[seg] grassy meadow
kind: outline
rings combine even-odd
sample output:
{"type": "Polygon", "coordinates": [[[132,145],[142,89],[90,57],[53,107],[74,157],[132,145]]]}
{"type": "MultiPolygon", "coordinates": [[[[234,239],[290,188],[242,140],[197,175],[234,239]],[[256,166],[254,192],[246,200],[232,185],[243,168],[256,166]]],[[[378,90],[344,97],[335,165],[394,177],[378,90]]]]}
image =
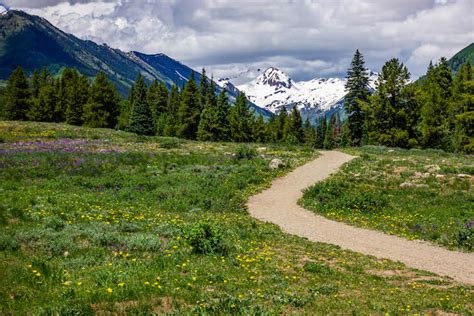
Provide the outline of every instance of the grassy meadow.
{"type": "MultiPolygon", "coordinates": [[[[17,122],[0,122],[0,314],[31,315],[146,314],[301,314],[460,314],[473,314],[474,288],[426,272],[410,269],[401,264],[344,250],[332,245],[316,243],[282,233],[276,226],[259,222],[247,215],[245,205],[247,198],[267,186],[276,177],[317,156],[318,152],[302,147],[271,145],[191,142],[174,138],[146,137],[104,129],[90,129],[57,124],[17,122]],[[281,159],[286,166],[278,170],[271,170],[268,163],[275,158],[281,159]]],[[[351,195],[357,194],[357,186],[370,188],[378,183],[384,184],[380,190],[392,190],[385,174],[378,171],[395,159],[408,169],[400,171],[400,176],[408,178],[413,169],[436,163],[446,175],[445,184],[431,177],[420,180],[428,183],[429,188],[417,188],[413,194],[408,190],[398,192],[398,185],[383,203],[375,199],[377,191],[367,191],[371,213],[358,215],[361,220],[352,220],[350,211],[339,207],[337,196],[330,191],[324,201],[334,208],[320,208],[314,189],[309,190],[303,202],[330,217],[380,229],[374,225],[385,214],[395,226],[386,231],[412,237],[431,239],[450,246],[468,249],[464,244],[454,244],[454,231],[472,219],[472,187],[468,180],[456,178],[457,172],[472,174],[472,161],[465,157],[429,152],[387,152],[364,148],[360,158],[350,164],[331,181],[351,195]],[[433,225],[446,234],[434,239],[422,228],[402,233],[411,210],[415,210],[416,197],[423,206],[411,218],[433,225]],[[377,173],[367,178],[368,164],[377,168],[377,173]],[[454,212],[448,205],[455,205],[459,222],[452,223],[454,212]],[[389,208],[402,194],[406,198],[389,208]],[[443,215],[444,206],[450,213],[443,215]],[[438,196],[441,191],[446,202],[438,196]],[[350,173],[361,173],[358,178],[350,173]]]]}
{"type": "Polygon", "coordinates": [[[333,177],[308,189],[300,202],[303,206],[329,218],[362,227],[380,230],[390,234],[397,235],[410,239],[421,239],[430,241],[449,248],[470,251],[474,251],[474,157],[469,155],[455,154],[434,150],[412,150],[394,149],[383,147],[368,146],[357,149],[347,149],[348,153],[359,157],[347,164],[333,177]]]}

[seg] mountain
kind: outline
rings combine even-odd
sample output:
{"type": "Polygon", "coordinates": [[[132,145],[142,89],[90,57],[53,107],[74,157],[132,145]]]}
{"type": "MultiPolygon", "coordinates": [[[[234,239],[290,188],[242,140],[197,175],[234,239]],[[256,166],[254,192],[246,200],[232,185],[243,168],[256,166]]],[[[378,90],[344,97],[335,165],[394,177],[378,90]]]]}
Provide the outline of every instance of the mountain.
{"type": "MultiPolygon", "coordinates": [[[[250,101],[263,108],[273,113],[278,113],[283,106],[289,109],[295,106],[301,111],[303,118],[309,118],[312,122],[320,115],[336,112],[342,108],[342,101],[345,94],[346,78],[317,78],[307,81],[295,81],[287,74],[275,67],[270,67],[262,72],[252,81],[237,86],[236,88],[246,93],[250,101]]],[[[240,79],[240,75],[228,78],[220,79],[217,82],[224,87],[233,87],[231,78],[240,79]]],[[[370,86],[374,90],[377,74],[370,72],[370,86]]]]}
{"type": "MultiPolygon", "coordinates": [[[[54,74],[60,73],[66,67],[74,68],[86,76],[93,77],[100,71],[104,71],[123,96],[127,95],[130,87],[140,72],[149,83],[156,79],[164,83],[169,87],[174,84],[181,86],[191,75],[193,69],[163,54],[148,55],[138,52],[126,52],[112,48],[105,44],[99,45],[89,40],[82,40],[55,27],[45,19],[37,16],[30,15],[22,11],[16,11],[0,6],[0,35],[0,80],[5,80],[16,67],[21,66],[29,75],[36,69],[46,67],[54,74]]],[[[271,113],[252,104],[250,105],[260,114],[269,117],[271,113]]],[[[231,100],[235,99],[239,91],[233,90],[228,92],[231,100]]],[[[201,79],[200,73],[195,73],[195,79],[199,83],[201,79]]]]}
{"type": "Polygon", "coordinates": [[[472,43],[457,53],[450,59],[449,59],[448,63],[451,69],[455,72],[459,69],[460,66],[469,61],[474,67],[474,43],[472,43]]]}

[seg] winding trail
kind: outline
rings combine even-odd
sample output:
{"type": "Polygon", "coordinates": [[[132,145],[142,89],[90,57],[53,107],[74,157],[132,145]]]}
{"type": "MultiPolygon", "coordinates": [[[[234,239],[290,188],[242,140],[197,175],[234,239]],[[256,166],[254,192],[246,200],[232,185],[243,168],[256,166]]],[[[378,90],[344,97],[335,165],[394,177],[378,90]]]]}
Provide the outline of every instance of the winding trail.
{"type": "Polygon", "coordinates": [[[334,244],[346,249],[377,257],[401,262],[410,267],[450,277],[457,281],[468,284],[474,284],[474,253],[466,253],[448,250],[424,241],[410,240],[385,234],[381,232],[355,227],[319,216],[297,205],[298,199],[302,197],[302,190],[328,177],[342,165],[356,157],[335,151],[324,151],[320,157],[296,169],[287,175],[274,181],[270,188],[250,198],[248,204],[249,213],[254,217],[260,220],[273,223],[281,227],[284,232],[307,238],[312,241],[334,244]]]}

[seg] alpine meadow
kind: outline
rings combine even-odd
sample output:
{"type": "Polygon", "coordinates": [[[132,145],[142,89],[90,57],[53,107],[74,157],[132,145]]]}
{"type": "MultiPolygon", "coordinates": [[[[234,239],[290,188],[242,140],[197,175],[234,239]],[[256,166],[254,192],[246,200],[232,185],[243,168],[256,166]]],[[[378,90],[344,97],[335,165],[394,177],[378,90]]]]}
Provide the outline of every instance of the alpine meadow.
{"type": "Polygon", "coordinates": [[[261,1],[61,0],[39,1],[7,0],[0,4],[0,315],[474,315],[474,48],[473,1],[467,0],[398,2],[382,1],[261,1]]]}

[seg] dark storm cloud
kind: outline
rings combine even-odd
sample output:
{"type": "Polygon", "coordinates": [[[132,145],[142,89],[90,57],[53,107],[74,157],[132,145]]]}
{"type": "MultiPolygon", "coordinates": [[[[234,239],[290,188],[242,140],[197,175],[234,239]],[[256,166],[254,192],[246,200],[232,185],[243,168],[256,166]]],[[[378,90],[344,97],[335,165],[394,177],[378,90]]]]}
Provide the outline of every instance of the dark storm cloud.
{"type": "Polygon", "coordinates": [[[236,0],[105,0],[101,1],[19,0],[7,0],[7,5],[25,10],[45,17],[60,28],[79,36],[126,50],[139,50],[148,53],[163,52],[196,68],[205,66],[218,76],[256,67],[277,66],[288,72],[297,79],[307,79],[317,76],[343,76],[356,47],[362,51],[370,68],[378,71],[386,59],[397,57],[407,64],[414,75],[418,76],[424,71],[429,61],[444,56],[448,57],[471,42],[474,36],[474,25],[470,18],[474,13],[474,0],[399,0],[395,2],[391,0],[336,0],[332,1],[304,0],[236,0]]]}

